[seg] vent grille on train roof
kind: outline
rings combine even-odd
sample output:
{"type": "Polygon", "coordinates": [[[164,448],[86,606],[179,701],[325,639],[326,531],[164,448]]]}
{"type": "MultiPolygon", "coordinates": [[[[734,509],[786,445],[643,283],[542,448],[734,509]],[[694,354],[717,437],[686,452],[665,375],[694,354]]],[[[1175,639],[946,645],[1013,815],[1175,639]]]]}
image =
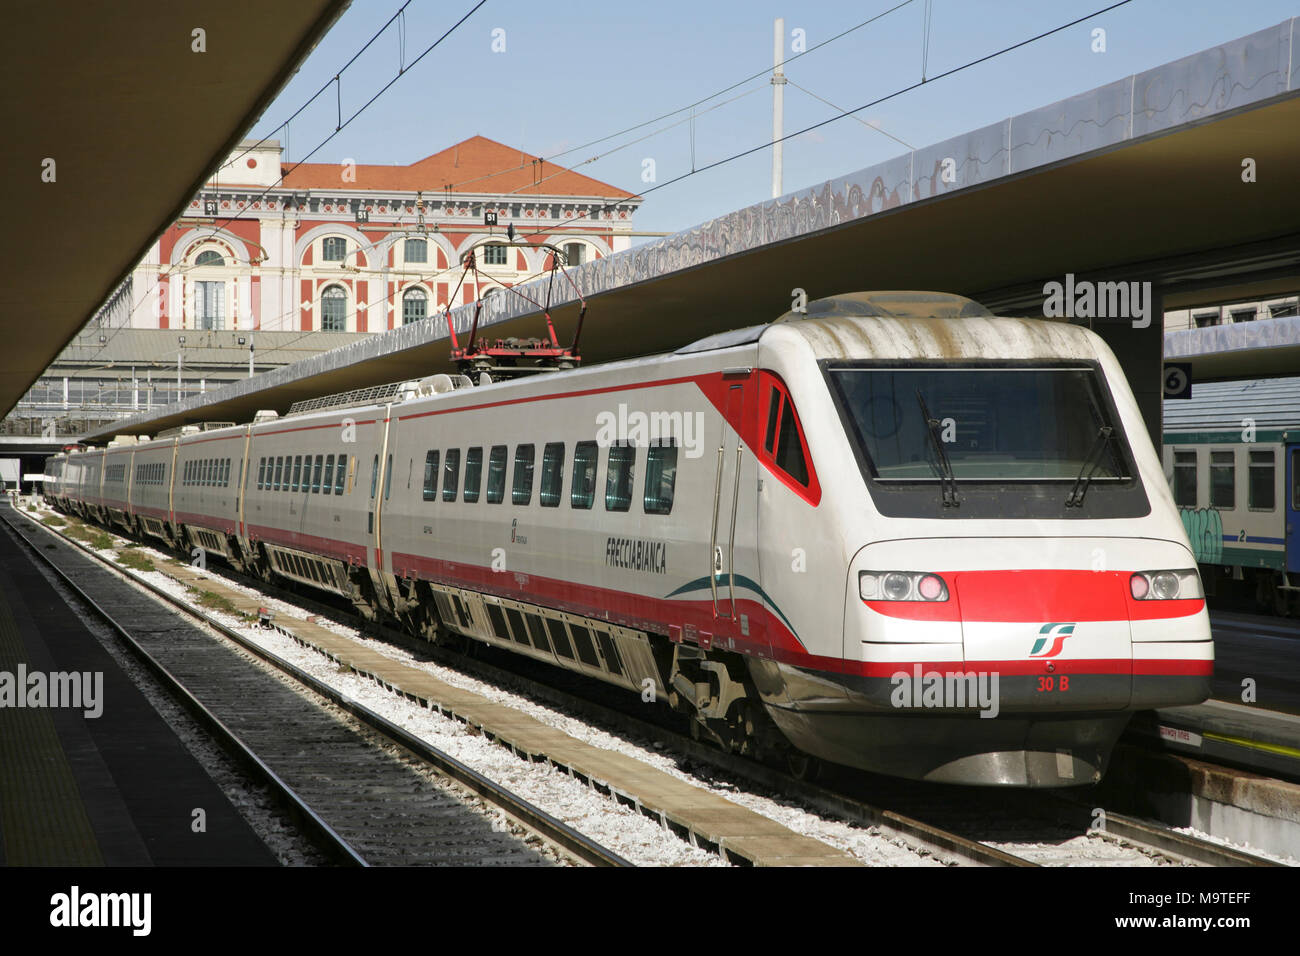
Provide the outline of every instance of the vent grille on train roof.
{"type": "Polygon", "coordinates": [[[286,414],[293,415],[330,408],[377,403],[387,401],[395,397],[408,382],[401,381],[385,384],[359,388],[339,393],[294,402],[286,414]]]}

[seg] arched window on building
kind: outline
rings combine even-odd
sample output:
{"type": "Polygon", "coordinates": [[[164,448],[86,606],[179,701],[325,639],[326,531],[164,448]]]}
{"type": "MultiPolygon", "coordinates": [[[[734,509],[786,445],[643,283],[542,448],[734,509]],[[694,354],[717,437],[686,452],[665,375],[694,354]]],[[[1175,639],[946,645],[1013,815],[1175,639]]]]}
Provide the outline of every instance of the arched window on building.
{"type": "Polygon", "coordinates": [[[499,243],[490,243],[481,247],[482,259],[482,264],[486,266],[506,266],[508,259],[507,251],[508,247],[505,244],[499,243]]]}
{"type": "Polygon", "coordinates": [[[586,247],[583,243],[575,242],[570,242],[563,245],[563,250],[567,265],[571,267],[583,264],[587,258],[587,251],[586,247]]]}
{"type": "Polygon", "coordinates": [[[327,237],[322,240],[322,261],[336,261],[340,262],[344,260],[346,252],[346,240],[341,237],[327,237]]]}
{"type": "Polygon", "coordinates": [[[421,288],[410,288],[403,294],[403,324],[408,324],[427,318],[428,294],[421,288]]]}
{"type": "Polygon", "coordinates": [[[427,242],[423,239],[406,239],[404,245],[404,261],[407,263],[427,263],[428,259],[427,248],[427,242]]]}
{"type": "MultiPolygon", "coordinates": [[[[196,277],[194,284],[194,306],[195,328],[203,330],[221,330],[225,328],[225,279],[205,280],[196,277]]],[[[225,265],[225,260],[219,252],[210,249],[199,252],[194,261],[194,267],[221,267],[225,265]]]]}
{"type": "Polygon", "coordinates": [[[341,286],[333,285],[323,290],[321,297],[321,331],[346,331],[347,292],[341,286]]]}

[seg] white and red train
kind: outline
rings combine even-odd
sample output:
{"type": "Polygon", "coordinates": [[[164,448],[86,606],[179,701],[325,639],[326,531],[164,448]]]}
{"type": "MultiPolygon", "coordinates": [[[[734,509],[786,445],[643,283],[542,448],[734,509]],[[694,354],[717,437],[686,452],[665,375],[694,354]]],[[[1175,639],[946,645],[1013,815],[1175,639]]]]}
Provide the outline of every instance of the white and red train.
{"type": "Polygon", "coordinates": [[[1065,323],[994,317],[973,301],[939,293],[865,293],[820,299],[776,322],[710,337],[667,355],[473,386],[467,377],[431,376],[379,404],[339,407],[57,456],[48,463],[45,495],[63,509],[186,549],[202,549],[267,578],[278,576],[346,596],[367,616],[394,620],[431,639],[472,638],[617,684],[685,711],[699,733],[742,752],[777,750],[910,778],[989,785],[1066,786],[1099,780],[1115,740],[1134,710],[1204,701],[1213,671],[1213,646],[1196,562],[1141,416],[1116,358],[1094,333],[1065,323]]]}

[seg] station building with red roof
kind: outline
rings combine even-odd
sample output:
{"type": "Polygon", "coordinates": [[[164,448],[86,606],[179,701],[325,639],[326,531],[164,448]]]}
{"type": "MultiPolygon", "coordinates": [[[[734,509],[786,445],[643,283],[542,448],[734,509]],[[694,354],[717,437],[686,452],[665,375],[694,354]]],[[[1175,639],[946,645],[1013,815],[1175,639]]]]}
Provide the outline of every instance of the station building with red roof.
{"type": "Polygon", "coordinates": [[[558,247],[572,266],[630,247],[633,215],[641,200],[637,195],[477,135],[409,165],[284,162],[279,141],[245,141],[191,202],[183,217],[167,229],[97,317],[100,325],[160,329],[376,333],[419,320],[534,277],[551,267],[551,254],[542,243],[558,247]],[[480,275],[462,278],[462,261],[473,250],[480,275]],[[514,225],[515,242],[507,242],[507,225],[514,225]],[[498,224],[485,224],[493,211],[498,224]]]}

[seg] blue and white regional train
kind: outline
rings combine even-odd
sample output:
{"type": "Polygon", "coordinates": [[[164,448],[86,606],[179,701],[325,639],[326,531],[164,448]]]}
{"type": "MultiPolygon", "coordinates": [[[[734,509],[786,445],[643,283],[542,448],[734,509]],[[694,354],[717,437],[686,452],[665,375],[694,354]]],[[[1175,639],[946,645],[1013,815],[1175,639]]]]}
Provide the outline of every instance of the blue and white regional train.
{"type": "Polygon", "coordinates": [[[382,404],[334,408],[57,456],[47,467],[46,495],[60,508],[186,549],[201,548],[268,578],[281,577],[346,596],[367,616],[394,620],[434,640],[472,638],[669,701],[701,735],[740,752],[786,752],[893,775],[958,783],[1041,787],[1089,784],[1101,778],[1114,742],[1134,710],[1204,701],[1213,671],[1213,647],[1197,565],[1141,415],[1115,357],[1094,333],[1065,323],[994,317],[974,301],[938,293],[862,293],[821,299],[775,322],[714,336],[665,355],[484,385],[441,374],[413,384],[382,404]]]}

